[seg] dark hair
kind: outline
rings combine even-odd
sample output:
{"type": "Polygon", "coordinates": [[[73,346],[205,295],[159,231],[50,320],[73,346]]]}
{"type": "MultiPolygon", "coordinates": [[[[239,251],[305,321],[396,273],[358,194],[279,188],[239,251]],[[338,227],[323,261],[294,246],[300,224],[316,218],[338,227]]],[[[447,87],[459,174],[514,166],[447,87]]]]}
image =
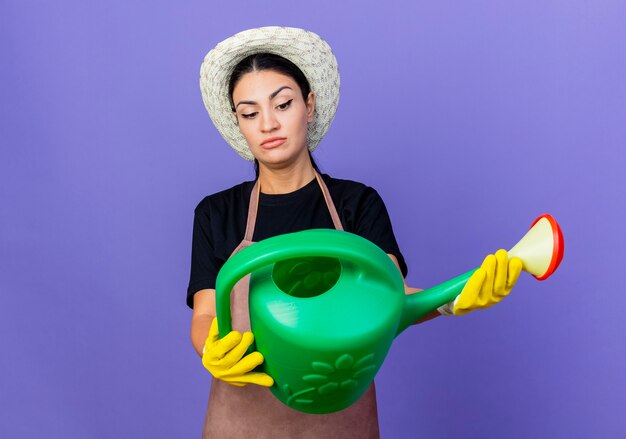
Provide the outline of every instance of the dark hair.
{"type": "Polygon", "coordinates": [[[269,53],[258,53],[249,56],[241,60],[234,68],[229,81],[229,97],[232,111],[235,112],[234,103],[232,99],[234,88],[243,75],[255,71],[272,70],[290,77],[297,83],[301,90],[304,101],[306,102],[310,91],[310,86],[308,81],[302,71],[292,62],[281,56],[269,53]]]}
{"type": "MultiPolygon", "coordinates": [[[[233,92],[236,85],[243,75],[255,71],[271,70],[283,74],[292,78],[297,84],[301,90],[304,102],[306,102],[310,91],[310,86],[308,81],[303,73],[294,63],[283,57],[275,54],[267,53],[258,53],[250,55],[239,62],[234,68],[230,78],[228,91],[232,111],[235,111],[233,99],[233,92]]],[[[316,171],[320,172],[317,165],[314,160],[309,150],[309,156],[313,167],[316,171]]],[[[254,161],[254,168],[257,179],[259,175],[259,165],[256,159],[254,161]]]]}

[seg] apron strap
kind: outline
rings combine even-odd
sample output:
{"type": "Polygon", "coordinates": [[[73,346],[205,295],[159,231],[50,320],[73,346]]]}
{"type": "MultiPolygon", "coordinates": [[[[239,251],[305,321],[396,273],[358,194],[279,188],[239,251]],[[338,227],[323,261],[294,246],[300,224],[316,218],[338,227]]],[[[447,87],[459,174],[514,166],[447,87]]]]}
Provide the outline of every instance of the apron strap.
{"type": "Polygon", "coordinates": [[[317,171],[314,170],[316,178],[321,189],[327,206],[336,230],[344,231],[337,211],[328,189],[325,183],[317,171]]]}
{"type": "Polygon", "coordinates": [[[247,220],[246,229],[244,237],[244,241],[252,241],[253,236],[254,232],[257,215],[259,195],[260,193],[260,187],[259,180],[257,179],[252,189],[250,197],[247,220]]]}
{"type": "MultiPolygon", "coordinates": [[[[244,240],[252,242],[257,217],[258,205],[260,193],[260,186],[258,178],[253,187],[251,192],[244,240]]],[[[336,230],[344,230],[334,203],[331,197],[327,186],[318,172],[314,170],[316,179],[320,187],[334,226],[336,230]]]]}

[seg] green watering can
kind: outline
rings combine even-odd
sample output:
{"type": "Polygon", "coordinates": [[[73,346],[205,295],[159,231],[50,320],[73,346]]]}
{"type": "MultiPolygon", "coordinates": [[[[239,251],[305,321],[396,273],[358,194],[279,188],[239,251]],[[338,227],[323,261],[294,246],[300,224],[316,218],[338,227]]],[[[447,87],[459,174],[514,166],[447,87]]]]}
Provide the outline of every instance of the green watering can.
{"type": "MultiPolygon", "coordinates": [[[[230,293],[240,279],[250,273],[249,305],[251,329],[255,337],[256,349],[264,355],[265,361],[261,368],[274,379],[275,383],[269,390],[283,403],[302,412],[321,414],[338,411],[354,403],[368,388],[382,364],[395,337],[422,317],[458,296],[475,269],[435,287],[415,294],[405,295],[403,278],[395,265],[384,251],[369,241],[355,234],[329,229],[315,229],[281,235],[258,242],[232,256],[222,267],[216,280],[216,301],[220,338],[231,331],[230,293]]],[[[542,215],[533,224],[530,230],[508,254],[522,258],[525,270],[544,280],[556,269],[563,255],[563,239],[559,226],[551,215],[542,215]]]]}

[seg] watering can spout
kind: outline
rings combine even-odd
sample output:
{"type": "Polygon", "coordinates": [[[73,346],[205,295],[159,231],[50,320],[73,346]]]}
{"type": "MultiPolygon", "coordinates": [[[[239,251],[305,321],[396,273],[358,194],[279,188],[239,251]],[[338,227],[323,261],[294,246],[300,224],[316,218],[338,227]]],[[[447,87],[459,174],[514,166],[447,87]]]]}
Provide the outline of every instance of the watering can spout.
{"type": "Polygon", "coordinates": [[[412,294],[405,296],[405,304],[398,328],[397,334],[399,334],[420,319],[441,306],[453,300],[458,296],[469,279],[476,269],[470,271],[431,288],[412,294]]]}
{"type": "MultiPolygon", "coordinates": [[[[508,251],[510,257],[519,257],[522,261],[524,271],[531,273],[537,280],[545,280],[557,269],[563,257],[564,243],[562,232],[556,220],[550,214],[544,214],[537,218],[532,224],[530,229],[516,245],[508,251]]],[[[399,334],[418,320],[443,305],[453,300],[462,292],[463,288],[476,269],[474,269],[439,285],[405,297],[405,304],[397,332],[399,334]]]]}

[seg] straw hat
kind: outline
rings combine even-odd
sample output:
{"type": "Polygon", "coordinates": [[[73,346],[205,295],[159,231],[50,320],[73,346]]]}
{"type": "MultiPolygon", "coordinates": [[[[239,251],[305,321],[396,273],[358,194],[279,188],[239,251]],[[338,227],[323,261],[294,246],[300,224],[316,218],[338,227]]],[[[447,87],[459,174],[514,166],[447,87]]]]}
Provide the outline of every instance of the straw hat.
{"type": "Polygon", "coordinates": [[[219,132],[235,151],[245,159],[252,161],[254,158],[245,139],[236,123],[236,117],[232,110],[228,92],[228,86],[231,74],[236,64],[249,55],[259,53],[270,53],[279,55],[289,60],[299,67],[309,82],[311,90],[316,95],[314,117],[308,128],[307,144],[310,151],[315,149],[329,128],[336,112],[339,98],[340,80],[336,58],[328,44],[315,33],[298,28],[271,26],[252,29],[240,32],[217,44],[205,57],[200,70],[200,86],[204,103],[209,115],[219,132]]]}

